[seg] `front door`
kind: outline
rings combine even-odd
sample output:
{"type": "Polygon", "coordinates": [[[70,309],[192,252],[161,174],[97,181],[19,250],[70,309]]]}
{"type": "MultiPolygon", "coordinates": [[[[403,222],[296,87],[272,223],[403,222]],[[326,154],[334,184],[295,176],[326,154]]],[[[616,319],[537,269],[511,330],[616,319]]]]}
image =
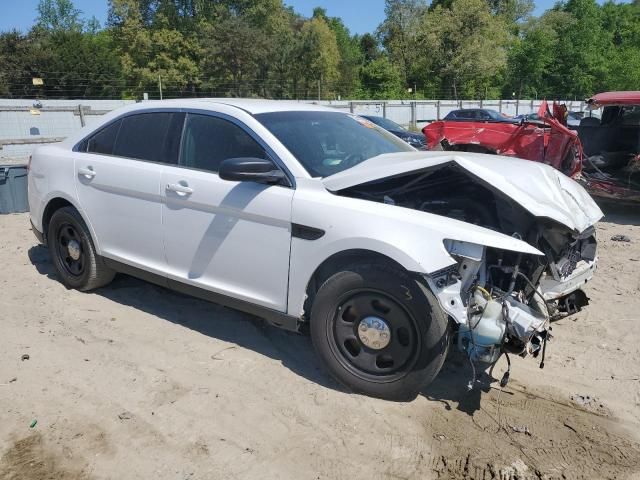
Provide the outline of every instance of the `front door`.
{"type": "Polygon", "coordinates": [[[253,182],[236,182],[221,180],[217,173],[219,164],[226,158],[253,157],[266,158],[265,149],[240,125],[229,119],[207,114],[187,114],[181,148],[180,165],[164,168],[162,175],[164,202],[162,215],[166,258],[169,278],[194,286],[280,311],[286,311],[291,233],[291,209],[293,189],[286,186],[261,184],[253,182]]]}

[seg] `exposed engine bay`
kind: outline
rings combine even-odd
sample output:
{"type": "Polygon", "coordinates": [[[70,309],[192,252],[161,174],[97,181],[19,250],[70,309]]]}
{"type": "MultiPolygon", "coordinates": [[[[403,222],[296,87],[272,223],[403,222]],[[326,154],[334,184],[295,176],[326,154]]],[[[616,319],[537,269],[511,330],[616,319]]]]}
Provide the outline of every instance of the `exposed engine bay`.
{"type": "Polygon", "coordinates": [[[504,250],[453,240],[445,240],[445,248],[458,263],[424,277],[443,308],[457,324],[457,346],[466,352],[475,370],[475,364],[492,365],[504,354],[541,356],[543,366],[546,343],[550,337],[549,321],[556,315],[578,311],[589,302],[585,294],[579,289],[593,274],[597,262],[595,230],[592,226],[579,233],[550,218],[536,217],[504,193],[452,162],[394,177],[390,177],[341,190],[340,195],[394,205],[438,215],[487,228],[524,241],[543,252],[544,256],[504,250]]]}

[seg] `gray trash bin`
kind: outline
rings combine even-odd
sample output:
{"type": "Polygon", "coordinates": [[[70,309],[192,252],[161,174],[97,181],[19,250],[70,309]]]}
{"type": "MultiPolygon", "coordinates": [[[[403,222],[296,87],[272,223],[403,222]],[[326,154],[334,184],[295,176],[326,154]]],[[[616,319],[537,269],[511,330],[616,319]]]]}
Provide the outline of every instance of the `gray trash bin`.
{"type": "Polygon", "coordinates": [[[4,165],[0,164],[0,214],[27,212],[29,209],[27,191],[27,165],[4,165]]]}

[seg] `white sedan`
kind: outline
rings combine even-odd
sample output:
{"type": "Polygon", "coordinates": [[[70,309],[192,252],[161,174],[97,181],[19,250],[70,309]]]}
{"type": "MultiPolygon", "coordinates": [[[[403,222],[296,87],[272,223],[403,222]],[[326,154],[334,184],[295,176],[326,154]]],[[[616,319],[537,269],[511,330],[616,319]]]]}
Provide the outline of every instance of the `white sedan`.
{"type": "Polygon", "coordinates": [[[309,331],[317,353],[330,372],[352,390],[388,399],[412,399],[439,372],[454,333],[473,365],[488,366],[503,354],[538,355],[546,345],[550,306],[568,312],[583,307],[587,298],[577,289],[593,275],[597,259],[593,224],[603,215],[581,186],[547,165],[510,158],[451,152],[420,152],[365,119],[328,108],[301,103],[254,100],[208,99],[144,102],[112,112],[63,143],[37,148],[30,163],[29,194],[33,232],[49,249],[60,280],[69,287],[86,291],[107,285],[118,271],[260,316],[275,325],[292,330],[309,331]]]}

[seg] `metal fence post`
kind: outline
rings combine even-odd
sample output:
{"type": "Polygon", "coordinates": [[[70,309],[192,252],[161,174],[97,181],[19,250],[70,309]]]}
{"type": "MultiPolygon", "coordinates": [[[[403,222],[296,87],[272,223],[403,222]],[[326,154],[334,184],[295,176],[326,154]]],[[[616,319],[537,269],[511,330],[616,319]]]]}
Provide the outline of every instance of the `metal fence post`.
{"type": "Polygon", "coordinates": [[[499,102],[499,113],[502,113],[502,99],[500,99],[499,102]]]}
{"type": "Polygon", "coordinates": [[[385,100],[382,104],[383,108],[383,118],[387,119],[387,103],[385,100]]]}
{"type": "Polygon", "coordinates": [[[436,120],[439,121],[441,116],[441,105],[440,100],[437,100],[436,109],[437,113],[436,118],[436,120]]]}
{"type": "Polygon", "coordinates": [[[416,107],[416,103],[417,102],[414,101],[410,102],[411,112],[411,124],[414,129],[417,128],[417,124],[416,107]]]}
{"type": "Polygon", "coordinates": [[[79,116],[81,125],[81,127],[84,127],[85,125],[85,120],[84,115],[83,108],[82,104],[79,104],[78,107],[79,116]]]}
{"type": "Polygon", "coordinates": [[[350,113],[353,114],[354,112],[354,102],[352,101],[350,101],[349,104],[350,113]]]}

